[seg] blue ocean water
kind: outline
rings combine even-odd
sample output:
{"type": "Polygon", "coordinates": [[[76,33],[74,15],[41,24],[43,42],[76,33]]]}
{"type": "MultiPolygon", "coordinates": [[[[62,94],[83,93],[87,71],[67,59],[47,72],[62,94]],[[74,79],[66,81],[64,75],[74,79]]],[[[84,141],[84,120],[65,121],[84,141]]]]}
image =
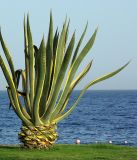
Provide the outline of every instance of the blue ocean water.
{"type": "MultiPolygon", "coordinates": [[[[75,143],[75,141],[78,137],[81,141],[81,143],[108,143],[108,141],[112,141],[112,143],[117,144],[124,144],[126,140],[128,145],[137,146],[137,90],[122,91],[114,90],[110,91],[87,91],[81,99],[79,103],[71,115],[60,123],[59,122],[58,127],[59,137],[57,143],[75,143]]],[[[13,111],[14,110],[8,108],[9,104],[8,96],[5,91],[0,91],[0,144],[19,144],[18,137],[18,133],[20,129],[21,125],[20,121],[13,111]]],[[[71,97],[68,107],[72,104],[77,97],[80,91],[74,91],[71,97]]]]}

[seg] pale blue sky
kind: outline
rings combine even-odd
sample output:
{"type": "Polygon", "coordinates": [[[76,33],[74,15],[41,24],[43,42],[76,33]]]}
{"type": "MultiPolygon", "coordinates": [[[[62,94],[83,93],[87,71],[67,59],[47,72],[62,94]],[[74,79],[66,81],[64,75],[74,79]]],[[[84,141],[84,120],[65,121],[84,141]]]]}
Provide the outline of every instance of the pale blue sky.
{"type": "MultiPolygon", "coordinates": [[[[93,32],[96,27],[99,26],[99,29],[94,47],[92,49],[82,65],[79,70],[79,72],[86,63],[93,58],[94,62],[91,70],[88,74],[84,81],[76,89],[81,89],[86,83],[95,78],[116,69],[125,63],[132,58],[131,64],[123,71],[117,76],[99,84],[93,87],[93,89],[137,89],[137,74],[136,70],[137,66],[137,0],[65,0],[52,0],[48,1],[44,0],[25,0],[21,1],[17,0],[8,1],[10,0],[5,0],[1,1],[0,10],[0,26],[1,26],[3,35],[11,52],[15,63],[16,69],[24,67],[23,42],[23,18],[25,13],[26,15],[29,11],[30,16],[31,26],[35,43],[38,45],[44,32],[47,38],[47,35],[50,9],[52,9],[54,20],[55,26],[61,27],[66,15],[71,19],[70,28],[70,36],[76,28],[77,38],[79,38],[80,34],[83,30],[88,19],[89,24],[88,29],[84,43],[88,40],[90,36],[93,32]]],[[[5,89],[6,83],[3,75],[0,69],[0,90],[5,89]]],[[[1,47],[0,48],[0,54],[4,55],[3,54],[1,47]]]]}

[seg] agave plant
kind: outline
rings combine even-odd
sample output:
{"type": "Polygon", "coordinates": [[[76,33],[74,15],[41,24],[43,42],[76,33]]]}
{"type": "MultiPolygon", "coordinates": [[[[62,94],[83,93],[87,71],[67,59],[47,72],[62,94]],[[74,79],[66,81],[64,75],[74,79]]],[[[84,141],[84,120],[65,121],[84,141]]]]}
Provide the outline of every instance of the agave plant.
{"type": "Polygon", "coordinates": [[[65,20],[60,34],[58,28],[54,34],[53,27],[53,18],[51,13],[50,16],[50,20],[48,37],[46,44],[43,36],[40,46],[38,47],[34,45],[31,32],[29,20],[29,16],[27,16],[27,21],[24,17],[24,29],[25,65],[25,69],[21,70],[15,70],[11,55],[2,36],[0,31],[0,38],[1,44],[9,66],[9,69],[0,55],[0,64],[8,85],[7,90],[10,101],[10,104],[13,108],[15,112],[22,122],[22,126],[21,131],[19,134],[19,138],[23,144],[24,147],[31,148],[49,148],[56,140],[58,136],[56,129],[58,123],[66,117],[71,113],[78,103],[81,97],[88,88],[93,85],[97,83],[113,76],[118,73],[127,66],[129,62],[120,68],[110,73],[93,80],[86,85],[81,91],[79,95],[73,105],[69,107],[68,104],[70,96],[73,90],[78,83],[83,79],[90,69],[92,65],[92,59],[77,77],[76,73],[81,63],[92,47],[97,33],[97,28],[89,40],[81,51],[79,50],[87,29],[87,24],[79,40],[76,44],[76,48],[74,48],[75,40],[75,31],[69,41],[68,40],[69,23],[65,20]],[[22,90],[19,91],[18,88],[20,77],[22,78],[22,90]],[[20,97],[22,97],[24,101],[23,104],[20,97]]]}

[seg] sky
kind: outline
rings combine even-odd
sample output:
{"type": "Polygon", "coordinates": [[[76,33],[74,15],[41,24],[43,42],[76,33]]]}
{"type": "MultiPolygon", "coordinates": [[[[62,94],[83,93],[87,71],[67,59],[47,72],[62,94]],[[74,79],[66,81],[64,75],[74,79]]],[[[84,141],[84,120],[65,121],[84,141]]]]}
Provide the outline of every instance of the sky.
{"type": "MultiPolygon", "coordinates": [[[[62,24],[66,16],[70,19],[70,37],[76,28],[76,40],[77,42],[88,20],[88,29],[82,46],[84,46],[96,28],[97,27],[99,28],[94,46],[93,47],[79,69],[78,74],[86,64],[93,58],[93,65],[90,71],[85,78],[75,89],[81,89],[90,81],[114,70],[125,64],[127,61],[132,60],[130,64],[124,70],[114,77],[100,83],[90,88],[96,90],[103,90],[118,89],[122,90],[133,89],[137,89],[137,75],[136,71],[137,65],[137,0],[65,0],[52,0],[48,1],[44,0],[24,0],[22,1],[16,0],[9,1],[8,0],[1,1],[0,10],[0,25],[3,35],[3,36],[12,55],[16,70],[17,69],[24,68],[24,59],[23,28],[23,22],[24,14],[29,13],[31,26],[34,40],[34,43],[39,45],[43,34],[47,37],[48,29],[50,9],[52,11],[54,19],[54,23],[55,29],[58,25],[61,31],[62,24]]],[[[6,85],[6,81],[0,69],[0,90],[5,90],[6,85]]],[[[0,49],[0,53],[4,58],[4,55],[1,46],[0,49]]]]}

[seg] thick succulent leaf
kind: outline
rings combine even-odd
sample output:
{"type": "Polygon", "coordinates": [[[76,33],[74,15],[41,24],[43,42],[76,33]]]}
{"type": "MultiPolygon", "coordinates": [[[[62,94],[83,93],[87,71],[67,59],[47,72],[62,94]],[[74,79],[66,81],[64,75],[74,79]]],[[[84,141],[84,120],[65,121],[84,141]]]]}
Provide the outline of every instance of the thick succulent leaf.
{"type": "Polygon", "coordinates": [[[55,123],[56,121],[56,123],[68,116],[73,110],[76,106],[78,103],[80,99],[88,88],[97,83],[107,79],[111,77],[112,77],[117,74],[126,67],[129,63],[130,62],[127,63],[123,66],[115,71],[105,75],[92,81],[87,85],[86,85],[82,91],[81,90],[80,94],[75,102],[66,113],[65,113],[61,116],[54,120],[55,123]]]}
{"type": "Polygon", "coordinates": [[[57,51],[57,49],[59,38],[58,28],[57,28],[54,36],[53,43],[53,62],[52,71],[51,75],[50,84],[48,95],[47,99],[49,96],[50,92],[53,81],[54,70],[55,66],[55,59],[57,51]]]}
{"type": "MultiPolygon", "coordinates": [[[[59,38],[58,27],[57,29],[54,36],[53,45],[53,64],[51,76],[50,83],[49,92],[48,93],[47,100],[49,97],[52,85],[54,86],[55,82],[54,81],[53,75],[54,77],[55,63],[55,59],[57,51],[57,49],[59,38]]],[[[47,104],[45,110],[45,112],[47,108],[47,104]]]]}
{"type": "Polygon", "coordinates": [[[40,105],[41,105],[40,110],[40,115],[43,115],[44,111],[45,113],[47,99],[51,83],[51,78],[53,67],[53,22],[52,13],[50,13],[50,23],[49,28],[48,39],[46,49],[46,72],[44,86],[43,90],[42,97],[40,105]]]}
{"type": "Polygon", "coordinates": [[[58,28],[57,28],[54,36],[53,45],[53,62],[55,60],[55,56],[56,56],[57,49],[59,38],[58,28]]]}
{"type": "Polygon", "coordinates": [[[12,58],[10,52],[7,47],[5,42],[2,36],[1,29],[0,31],[0,39],[1,45],[3,49],[5,55],[9,65],[12,75],[15,85],[16,85],[16,83],[15,72],[13,63],[12,58]]]}
{"type": "Polygon", "coordinates": [[[93,59],[83,70],[76,78],[77,79],[73,80],[70,86],[70,88],[74,88],[82,79],[83,77],[84,79],[84,77],[88,72],[90,69],[92,65],[93,59]]]}
{"type": "MultiPolygon", "coordinates": [[[[27,96],[29,99],[29,63],[28,48],[28,38],[27,29],[25,15],[24,17],[24,46],[25,50],[24,48],[25,58],[25,69],[26,75],[25,73],[26,77],[25,85],[26,87],[25,86],[26,90],[25,88],[27,96]]],[[[30,102],[30,99],[29,100],[30,102]]]]}
{"type": "Polygon", "coordinates": [[[46,112],[46,113],[43,118],[47,121],[47,119],[48,121],[52,113],[52,111],[55,105],[58,98],[59,93],[61,89],[62,83],[64,79],[66,71],[68,67],[72,53],[74,47],[75,39],[75,33],[74,33],[71,39],[65,54],[61,68],[59,74],[55,87],[54,92],[52,97],[51,102],[46,112]]]}
{"type": "MultiPolygon", "coordinates": [[[[10,99],[9,108],[10,109],[12,105],[14,107],[16,105],[13,105],[14,103],[12,99],[13,99],[11,94],[10,87],[6,87],[7,89],[8,95],[11,100],[10,99]]],[[[17,91],[19,97],[20,96],[25,97],[26,95],[26,93],[21,91],[17,91]]]]}
{"type": "Polygon", "coordinates": [[[85,35],[87,29],[88,23],[87,24],[84,31],[81,36],[76,48],[73,56],[72,63],[73,65],[73,61],[74,62],[76,58],[80,47],[85,35]]]}
{"type": "Polygon", "coordinates": [[[40,106],[40,101],[42,94],[44,84],[46,69],[46,49],[44,39],[43,37],[40,47],[39,52],[40,59],[39,63],[43,65],[41,65],[39,66],[38,77],[37,83],[36,92],[34,100],[33,113],[34,117],[34,121],[35,125],[39,125],[41,124],[39,112],[40,106]]]}
{"type": "Polygon", "coordinates": [[[34,50],[32,37],[29,21],[29,15],[27,18],[27,30],[28,44],[28,53],[29,67],[29,77],[30,91],[30,103],[32,109],[34,97],[34,50]]]}
{"type": "Polygon", "coordinates": [[[70,20],[69,19],[66,29],[65,42],[66,45],[68,39],[69,31],[70,20]]]}
{"type": "Polygon", "coordinates": [[[66,83],[60,98],[56,106],[56,107],[58,111],[58,107],[59,109],[61,105],[65,103],[65,100],[69,91],[69,90],[71,83],[72,82],[74,77],[76,73],[78,68],[82,61],[85,57],[89,51],[92,47],[94,43],[97,31],[97,28],[94,33],[88,42],[82,50],[79,55],[74,62],[71,67],[68,73],[66,83]]]}
{"type": "Polygon", "coordinates": [[[64,104],[62,106],[60,105],[61,106],[57,109],[56,107],[51,117],[51,121],[55,119],[54,118],[61,114],[64,110],[65,109],[68,102],[71,94],[76,85],[83,79],[90,69],[92,64],[92,60],[83,70],[76,78],[72,83],[71,82],[70,88],[65,101],[64,100],[64,104]]]}
{"type": "Polygon", "coordinates": [[[37,46],[35,45],[34,44],[34,49],[35,63],[35,79],[34,90],[36,94],[36,88],[38,76],[39,64],[39,56],[40,58],[39,54],[39,50],[37,46]]]}
{"type": "MultiPolygon", "coordinates": [[[[58,45],[59,38],[58,27],[57,29],[54,36],[53,43],[53,57],[52,62],[53,60],[52,70],[51,74],[50,85],[48,94],[47,98],[48,100],[49,96],[50,94],[50,98],[53,93],[56,80],[55,76],[53,75],[55,75],[56,61],[56,57],[58,45]]],[[[45,109],[46,111],[47,106],[47,104],[45,109]]]]}
{"type": "MultiPolygon", "coordinates": [[[[22,78],[22,88],[23,92],[27,93],[26,92],[26,74],[25,70],[22,70],[21,74],[22,78]]],[[[27,95],[28,94],[24,95],[27,96],[27,95]]]]}
{"type": "Polygon", "coordinates": [[[26,74],[25,70],[22,70],[21,74],[22,76],[22,85],[23,93],[20,94],[23,96],[25,105],[28,113],[30,114],[28,115],[31,115],[31,111],[30,102],[29,96],[26,91],[27,91],[26,86],[26,74]]]}
{"type": "MultiPolygon", "coordinates": [[[[30,118],[31,113],[30,115],[26,110],[26,109],[22,104],[20,100],[19,101],[19,105],[22,113],[27,119],[31,121],[31,116],[30,118]]],[[[18,91],[18,96],[22,96],[26,93],[24,93],[20,91],[18,91]]]]}
{"type": "Polygon", "coordinates": [[[66,20],[65,22],[62,29],[61,35],[60,35],[57,47],[55,59],[54,66],[54,70],[52,83],[50,91],[46,105],[47,105],[46,107],[48,108],[49,105],[53,96],[54,91],[56,82],[58,77],[58,73],[59,74],[62,63],[64,57],[65,41],[66,25],[66,20]]]}
{"type": "Polygon", "coordinates": [[[26,19],[24,15],[24,42],[25,54],[28,54],[28,36],[27,32],[26,19]]]}
{"type": "Polygon", "coordinates": [[[24,107],[22,107],[21,110],[24,116],[29,120],[31,120],[31,117],[30,116],[24,107]]]}
{"type": "MultiPolygon", "coordinates": [[[[7,89],[8,95],[10,100],[9,107],[10,110],[11,106],[15,107],[17,106],[13,105],[14,103],[13,98],[11,92],[10,87],[6,87],[7,89]]],[[[26,96],[26,93],[21,91],[17,91],[19,97],[20,96],[24,96],[22,97],[26,96]]]]}
{"type": "Polygon", "coordinates": [[[54,74],[55,81],[57,79],[58,75],[59,72],[61,67],[64,56],[65,43],[66,29],[66,20],[65,23],[64,23],[62,31],[58,42],[57,51],[55,59],[55,70],[54,72],[55,76],[54,74]]]}
{"type": "MultiPolygon", "coordinates": [[[[10,100],[10,102],[16,114],[18,115],[15,104],[14,105],[14,100],[12,96],[11,90],[8,86],[7,88],[7,92],[10,100]]],[[[25,108],[22,107],[21,110],[24,116],[28,118],[29,119],[31,119],[29,115],[26,111],[25,108]]]]}
{"type": "Polygon", "coordinates": [[[16,90],[15,85],[13,81],[10,73],[3,60],[1,56],[0,57],[0,65],[2,69],[3,72],[8,84],[11,89],[12,96],[14,101],[15,107],[16,105],[16,111],[18,112],[16,112],[19,117],[23,122],[24,124],[25,122],[25,125],[29,126],[33,125],[32,124],[23,114],[20,108],[18,96],[17,94],[18,94],[16,90]]]}
{"type": "MultiPolygon", "coordinates": [[[[50,81],[49,91],[48,92],[47,98],[48,100],[51,89],[52,85],[54,86],[54,82],[55,84],[53,76],[54,75],[55,63],[55,59],[57,51],[57,49],[59,38],[58,27],[57,29],[54,36],[53,43],[53,57],[52,61],[53,61],[52,69],[50,81]]],[[[45,110],[45,112],[47,108],[47,104],[45,110]]]]}
{"type": "Polygon", "coordinates": [[[13,98],[9,87],[7,87],[7,91],[9,98],[10,101],[9,106],[9,110],[12,106],[14,110],[16,110],[16,106],[15,106],[13,98]]]}

